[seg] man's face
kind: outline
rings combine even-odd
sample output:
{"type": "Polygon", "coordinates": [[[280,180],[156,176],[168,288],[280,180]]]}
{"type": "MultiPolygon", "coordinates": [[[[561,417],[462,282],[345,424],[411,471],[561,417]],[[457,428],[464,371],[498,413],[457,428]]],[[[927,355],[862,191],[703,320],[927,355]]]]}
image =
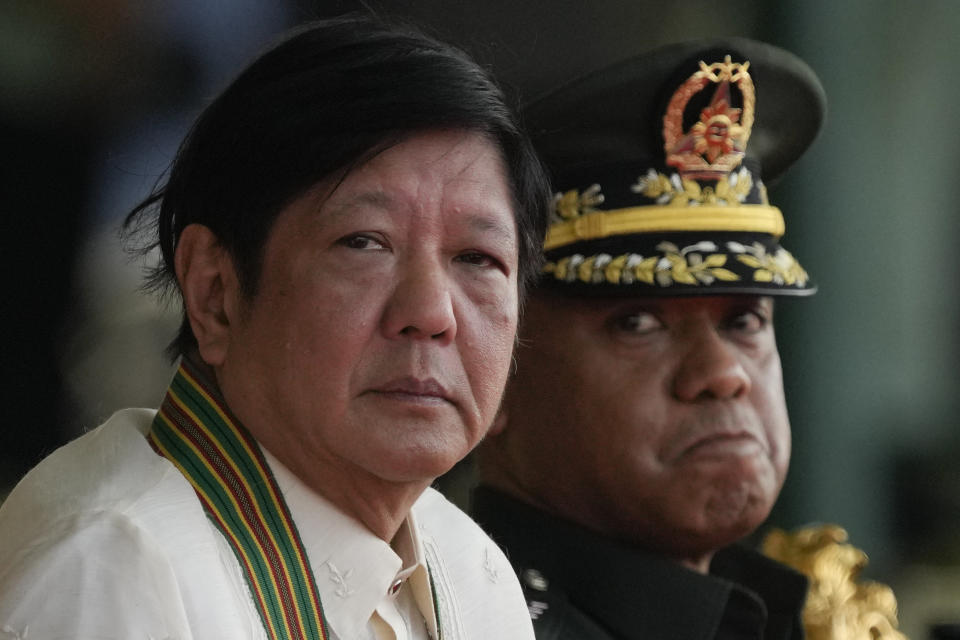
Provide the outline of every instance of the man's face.
{"type": "Polygon", "coordinates": [[[517,319],[517,236],[511,196],[498,150],[480,135],[456,131],[418,134],[384,151],[350,173],[337,187],[322,186],[291,204],[279,215],[266,244],[259,287],[251,300],[242,300],[241,321],[232,326],[227,356],[216,374],[228,404],[266,448],[300,475],[345,478],[348,485],[373,478],[392,483],[429,481],[459,461],[484,436],[498,407],[514,343],[517,319]]]}
{"type": "Polygon", "coordinates": [[[522,331],[518,373],[509,384],[506,403],[507,429],[490,444],[522,494],[542,507],[601,532],[679,557],[692,557],[710,552],[751,532],[768,514],[782,486],[791,449],[779,358],[774,338],[772,299],[747,296],[673,298],[575,299],[536,294],[529,304],[522,331]]]}

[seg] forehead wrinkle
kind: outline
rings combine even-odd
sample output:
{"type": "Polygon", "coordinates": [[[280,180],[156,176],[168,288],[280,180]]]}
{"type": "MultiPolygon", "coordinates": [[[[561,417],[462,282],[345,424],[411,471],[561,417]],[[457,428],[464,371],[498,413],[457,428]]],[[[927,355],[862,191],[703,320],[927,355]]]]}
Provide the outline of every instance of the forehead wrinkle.
{"type": "Polygon", "coordinates": [[[377,189],[353,194],[347,199],[328,208],[323,202],[317,212],[319,221],[330,223],[349,216],[353,211],[367,207],[386,211],[392,209],[394,205],[394,199],[384,191],[377,189]]]}
{"type": "MultiPolygon", "coordinates": [[[[368,206],[377,209],[386,211],[396,209],[398,200],[385,191],[377,189],[359,193],[352,196],[345,201],[337,204],[328,214],[331,219],[335,219],[349,215],[352,210],[368,206]]],[[[465,222],[473,230],[484,233],[491,233],[501,238],[505,242],[515,245],[515,225],[502,222],[492,211],[489,215],[481,211],[466,216],[465,222]]],[[[418,197],[415,207],[419,207],[422,203],[418,197]]],[[[511,210],[510,221],[514,223],[514,217],[511,210]]]]}
{"type": "Polygon", "coordinates": [[[481,233],[494,235],[500,238],[503,242],[507,243],[514,244],[516,239],[515,227],[504,223],[498,218],[481,214],[473,214],[468,216],[466,221],[469,227],[481,233]]]}
{"type": "MultiPolygon", "coordinates": [[[[328,195],[328,199],[319,203],[316,219],[319,223],[328,224],[350,216],[356,210],[368,207],[383,211],[391,211],[398,208],[397,198],[381,188],[372,188],[367,190],[352,194],[343,200],[330,206],[329,198],[334,197],[336,190],[328,195]]],[[[509,223],[502,220],[495,210],[486,211],[481,204],[476,213],[471,213],[458,222],[479,233],[494,235],[499,243],[513,248],[517,245],[516,230],[516,217],[512,207],[509,212],[509,223]]],[[[414,211],[424,204],[420,198],[415,198],[414,211]]],[[[443,206],[444,217],[451,220],[446,214],[446,206],[443,206]]],[[[477,180],[478,185],[485,182],[477,180]]],[[[462,173],[466,173],[467,167],[462,173]]],[[[449,183],[451,179],[444,181],[449,183]]]]}

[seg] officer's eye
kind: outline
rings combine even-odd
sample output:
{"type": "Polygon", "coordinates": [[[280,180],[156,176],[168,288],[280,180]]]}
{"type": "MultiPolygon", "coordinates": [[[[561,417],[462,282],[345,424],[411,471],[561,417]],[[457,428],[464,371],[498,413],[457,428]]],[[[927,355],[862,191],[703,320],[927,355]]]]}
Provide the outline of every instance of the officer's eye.
{"type": "Polygon", "coordinates": [[[751,310],[740,312],[731,316],[727,322],[727,329],[743,333],[756,333],[764,329],[769,324],[769,317],[763,310],[751,310]]]}
{"type": "Polygon", "coordinates": [[[644,311],[637,311],[620,317],[616,319],[615,324],[616,329],[622,332],[637,335],[645,335],[663,328],[662,322],[652,313],[644,311]]]}

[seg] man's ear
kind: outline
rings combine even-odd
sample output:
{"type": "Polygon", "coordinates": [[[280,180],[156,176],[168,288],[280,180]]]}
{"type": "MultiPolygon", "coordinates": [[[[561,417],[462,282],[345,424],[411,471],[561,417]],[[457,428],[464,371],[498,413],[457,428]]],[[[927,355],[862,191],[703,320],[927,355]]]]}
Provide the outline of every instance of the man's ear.
{"type": "Polygon", "coordinates": [[[215,235],[208,227],[198,224],[190,224],[182,231],[178,240],[174,257],[174,267],[183,298],[184,308],[204,362],[213,367],[221,366],[226,358],[230,342],[232,323],[237,317],[240,291],[237,277],[232,260],[215,235]]]}

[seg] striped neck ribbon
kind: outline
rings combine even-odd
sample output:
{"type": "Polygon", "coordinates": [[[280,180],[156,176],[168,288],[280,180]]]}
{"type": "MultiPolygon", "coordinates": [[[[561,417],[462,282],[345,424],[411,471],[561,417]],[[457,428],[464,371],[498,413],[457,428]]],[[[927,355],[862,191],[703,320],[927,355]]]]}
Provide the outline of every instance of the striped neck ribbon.
{"type": "Polygon", "coordinates": [[[272,640],[328,640],[329,636],[316,584],[295,523],[259,445],[238,420],[231,415],[219,394],[185,358],[181,363],[147,436],[152,447],[176,466],[194,488],[208,517],[227,539],[239,562],[268,636],[272,640]]]}

